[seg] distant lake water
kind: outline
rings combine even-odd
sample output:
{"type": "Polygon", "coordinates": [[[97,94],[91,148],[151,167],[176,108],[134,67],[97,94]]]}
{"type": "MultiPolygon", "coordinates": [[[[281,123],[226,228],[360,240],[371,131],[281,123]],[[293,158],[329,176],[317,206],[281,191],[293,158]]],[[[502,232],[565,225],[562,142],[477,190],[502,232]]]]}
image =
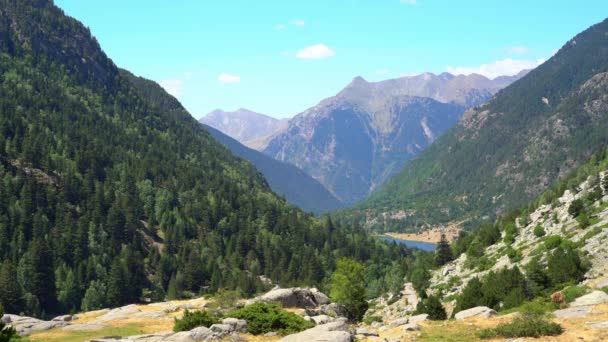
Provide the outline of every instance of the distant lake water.
{"type": "Polygon", "coordinates": [[[380,239],[384,241],[393,242],[393,241],[399,244],[404,244],[408,247],[415,248],[426,251],[433,251],[436,249],[437,245],[433,243],[414,241],[398,239],[392,237],[386,236],[379,236],[380,239]]]}

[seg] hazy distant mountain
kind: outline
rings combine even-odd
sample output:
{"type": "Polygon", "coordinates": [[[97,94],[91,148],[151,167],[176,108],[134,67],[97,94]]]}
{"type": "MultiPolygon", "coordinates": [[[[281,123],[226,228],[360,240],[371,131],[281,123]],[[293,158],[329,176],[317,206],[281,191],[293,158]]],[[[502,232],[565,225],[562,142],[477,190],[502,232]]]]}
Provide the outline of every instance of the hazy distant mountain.
{"type": "Polygon", "coordinates": [[[337,95],[324,100],[290,120],[288,125],[259,145],[263,151],[277,159],[289,162],[301,168],[320,182],[345,204],[351,204],[366,197],[372,190],[398,171],[406,161],[417,155],[447,129],[456,123],[466,108],[478,105],[486,101],[502,88],[525,74],[523,71],[519,75],[491,80],[481,75],[457,76],[446,73],[435,75],[430,73],[373,83],[357,77],[337,95]]]}
{"type": "Polygon", "coordinates": [[[287,120],[279,120],[266,115],[254,112],[243,108],[241,108],[235,111],[229,112],[218,109],[211,112],[199,119],[199,122],[215,128],[233,138],[243,143],[252,140],[267,136],[275,132],[285,124],[287,120]]]}
{"type": "Polygon", "coordinates": [[[234,139],[214,128],[203,124],[214,138],[228,148],[233,154],[248,160],[264,175],[273,191],[278,194],[283,196],[291,203],[309,212],[320,214],[343,207],[342,203],[338,200],[321,184],[306,173],[294,165],[276,160],[258,151],[249,148],[234,139]]]}

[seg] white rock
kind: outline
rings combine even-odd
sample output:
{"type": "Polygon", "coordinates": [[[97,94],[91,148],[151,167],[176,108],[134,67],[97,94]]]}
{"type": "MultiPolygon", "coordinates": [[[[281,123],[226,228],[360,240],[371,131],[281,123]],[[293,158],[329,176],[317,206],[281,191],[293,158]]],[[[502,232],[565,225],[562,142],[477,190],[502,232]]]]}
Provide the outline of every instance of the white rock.
{"type": "Polygon", "coordinates": [[[476,307],[458,312],[455,316],[456,320],[461,320],[466,319],[472,317],[481,317],[488,318],[497,314],[495,310],[489,308],[484,306],[478,306],[480,307],[476,307]]]}
{"type": "Polygon", "coordinates": [[[608,303],[608,296],[605,292],[596,290],[590,293],[580,297],[575,300],[574,302],[570,303],[570,307],[575,307],[592,305],[596,305],[604,303],[608,303]]]}

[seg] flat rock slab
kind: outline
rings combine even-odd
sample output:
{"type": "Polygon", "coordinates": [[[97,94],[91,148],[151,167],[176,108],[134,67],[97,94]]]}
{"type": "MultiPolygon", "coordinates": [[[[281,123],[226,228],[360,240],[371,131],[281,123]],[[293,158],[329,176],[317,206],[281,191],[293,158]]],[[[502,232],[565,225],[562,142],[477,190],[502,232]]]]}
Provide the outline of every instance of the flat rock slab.
{"type": "Polygon", "coordinates": [[[587,315],[592,312],[592,307],[590,306],[581,306],[577,307],[572,307],[560,310],[554,311],[554,316],[557,318],[574,318],[583,317],[587,315]]]}
{"type": "Polygon", "coordinates": [[[408,323],[416,323],[429,320],[428,319],[429,314],[418,314],[420,315],[411,316],[408,321],[408,323]]]}
{"type": "Polygon", "coordinates": [[[587,326],[588,326],[593,329],[608,329],[608,321],[604,321],[602,322],[586,322],[587,326]]]}
{"type": "Polygon", "coordinates": [[[497,314],[496,311],[490,308],[483,306],[478,306],[480,307],[476,307],[458,312],[455,316],[456,320],[462,320],[473,317],[479,317],[488,318],[497,314]]]}
{"type": "Polygon", "coordinates": [[[602,291],[594,291],[578,298],[574,302],[570,303],[570,307],[575,307],[592,305],[596,305],[606,303],[608,303],[608,294],[602,291]]]}
{"type": "Polygon", "coordinates": [[[287,336],[280,340],[282,342],[325,342],[329,341],[342,342],[350,342],[353,340],[353,336],[349,330],[348,326],[344,320],[338,320],[334,322],[317,326],[299,333],[287,336]]]}

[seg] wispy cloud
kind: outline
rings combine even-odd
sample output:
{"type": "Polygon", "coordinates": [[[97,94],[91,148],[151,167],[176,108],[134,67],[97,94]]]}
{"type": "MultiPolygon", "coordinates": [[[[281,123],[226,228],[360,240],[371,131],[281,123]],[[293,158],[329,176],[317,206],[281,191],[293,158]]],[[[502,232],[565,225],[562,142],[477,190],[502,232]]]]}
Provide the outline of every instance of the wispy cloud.
{"type": "Polygon", "coordinates": [[[296,57],[302,59],[322,59],[329,58],[335,56],[335,51],[323,44],[318,44],[309,46],[297,52],[296,57]]]}
{"type": "Polygon", "coordinates": [[[513,47],[509,47],[506,49],[507,53],[512,54],[524,54],[528,52],[528,48],[524,46],[511,46],[513,47]]]}
{"type": "Polygon", "coordinates": [[[168,80],[163,80],[158,83],[170,94],[177,98],[179,98],[182,93],[183,81],[184,80],[178,79],[166,79],[168,80]]]}
{"type": "Polygon", "coordinates": [[[275,27],[276,30],[282,30],[286,29],[286,26],[283,24],[276,24],[275,27]]]}
{"type": "Polygon", "coordinates": [[[451,66],[446,66],[446,71],[456,75],[460,74],[467,75],[475,73],[485,76],[492,79],[497,77],[506,75],[509,76],[515,75],[521,71],[527,69],[532,69],[543,63],[546,59],[526,60],[515,60],[507,57],[506,59],[500,60],[490,63],[477,66],[459,66],[455,67],[451,66]]]}
{"type": "Polygon", "coordinates": [[[415,0],[400,0],[400,2],[403,4],[414,5],[418,2],[415,0]]]}
{"type": "Polygon", "coordinates": [[[300,27],[305,26],[305,21],[301,19],[295,19],[291,21],[290,20],[290,24],[295,26],[299,26],[300,27]]]}
{"type": "Polygon", "coordinates": [[[239,76],[226,73],[221,73],[218,77],[218,81],[223,84],[236,83],[240,82],[241,81],[241,77],[239,76]]]}

